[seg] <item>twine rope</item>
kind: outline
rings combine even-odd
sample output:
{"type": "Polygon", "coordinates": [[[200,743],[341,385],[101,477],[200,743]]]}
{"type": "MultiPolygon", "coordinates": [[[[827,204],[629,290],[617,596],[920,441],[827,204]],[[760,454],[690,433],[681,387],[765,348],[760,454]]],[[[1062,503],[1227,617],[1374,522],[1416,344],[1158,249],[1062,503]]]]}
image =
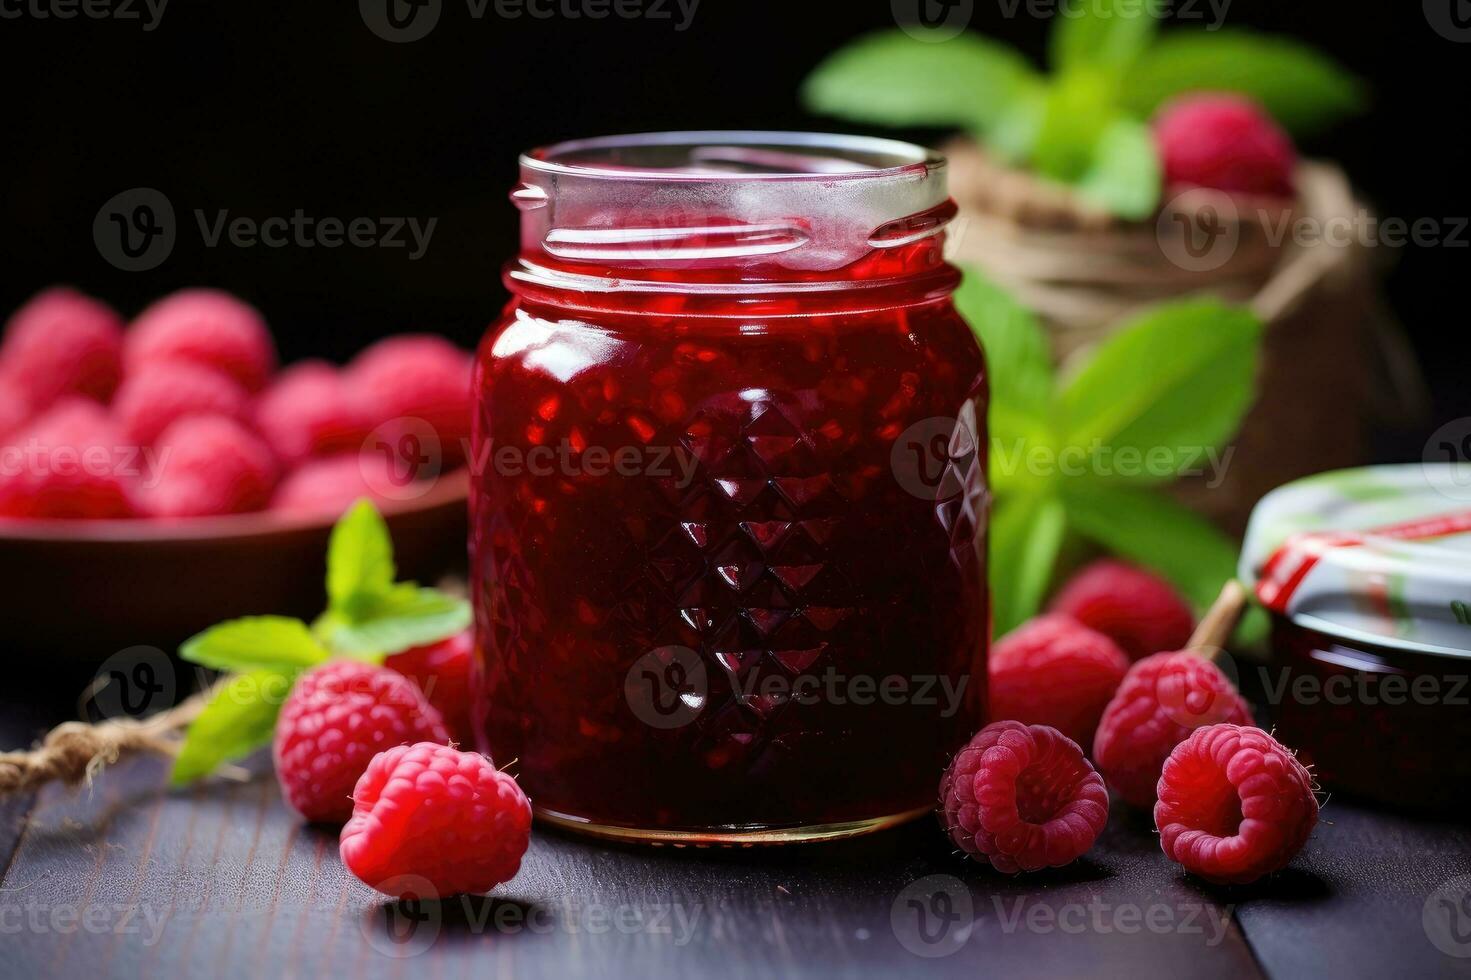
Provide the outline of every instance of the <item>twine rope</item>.
{"type": "Polygon", "coordinates": [[[174,707],[144,719],[114,718],[95,724],[79,721],[66,722],[51,730],[34,749],[0,754],[0,794],[27,791],[57,780],[72,785],[91,782],[104,767],[116,763],[125,751],[143,751],[175,756],[181,743],[178,734],[198,716],[206,703],[206,695],[196,694],[174,707]]]}

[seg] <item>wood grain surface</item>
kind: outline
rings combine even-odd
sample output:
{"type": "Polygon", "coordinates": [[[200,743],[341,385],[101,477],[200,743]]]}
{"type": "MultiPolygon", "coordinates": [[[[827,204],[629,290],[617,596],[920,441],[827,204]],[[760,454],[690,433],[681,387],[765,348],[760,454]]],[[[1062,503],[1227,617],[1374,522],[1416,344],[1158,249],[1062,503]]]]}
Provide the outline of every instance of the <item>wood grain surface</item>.
{"type": "MultiPolygon", "coordinates": [[[[1425,915],[1442,915],[1438,939],[1453,952],[1471,954],[1471,908],[1437,903],[1437,889],[1471,871],[1471,832],[1464,826],[1408,819],[1333,802],[1304,854],[1281,877],[1248,889],[1214,889],[1192,881],[1163,858],[1148,822],[1119,809],[1088,858],[1063,871],[1006,878],[956,858],[929,821],[860,840],[799,848],[720,850],[610,846],[540,829],[517,877],[488,897],[406,905],[386,901],[347,874],[337,858],[335,833],[302,824],[286,810],[267,771],[244,783],[217,782],[180,792],[167,789],[164,761],[137,757],[105,773],[89,791],[55,787],[0,802],[0,858],[5,868],[0,899],[0,972],[15,977],[207,976],[230,977],[734,977],[795,976],[1218,977],[1471,976],[1471,959],[1447,955],[1432,939],[1425,915]]],[[[28,720],[12,711],[0,728],[7,747],[25,744],[28,720]]]]}

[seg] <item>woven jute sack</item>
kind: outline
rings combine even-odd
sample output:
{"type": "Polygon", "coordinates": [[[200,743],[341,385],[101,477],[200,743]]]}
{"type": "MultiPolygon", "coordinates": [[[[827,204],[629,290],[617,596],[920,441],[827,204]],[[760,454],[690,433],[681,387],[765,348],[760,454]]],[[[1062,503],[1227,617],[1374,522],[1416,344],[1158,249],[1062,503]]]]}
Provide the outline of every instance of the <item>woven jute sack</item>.
{"type": "Polygon", "coordinates": [[[1128,223],[1084,203],[1067,188],[1001,165],[973,143],[961,140],[948,146],[951,192],[960,208],[946,245],[953,261],[976,266],[1038,314],[1044,324],[1059,365],[1089,350],[1139,311],[1161,302],[1204,292],[1249,305],[1267,324],[1256,401],[1231,445],[1224,472],[1206,472],[1180,480],[1174,491],[1179,498],[1232,533],[1241,533],[1252,506],[1264,493],[1299,476],[1364,463],[1375,451],[1370,437],[1412,428],[1427,409],[1424,387],[1412,355],[1377,294],[1377,257],[1369,212],[1357,201],[1343,172],[1328,163],[1303,162],[1296,173],[1297,199],[1251,199],[1195,188],[1167,199],[1155,220],[1128,223]]]}

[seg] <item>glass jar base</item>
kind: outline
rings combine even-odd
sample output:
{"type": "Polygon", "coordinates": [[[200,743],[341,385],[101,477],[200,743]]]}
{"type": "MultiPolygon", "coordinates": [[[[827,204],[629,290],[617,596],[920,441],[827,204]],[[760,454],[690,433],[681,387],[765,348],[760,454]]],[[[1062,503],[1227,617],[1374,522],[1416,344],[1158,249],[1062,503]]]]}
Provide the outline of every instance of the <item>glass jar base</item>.
{"type": "Polygon", "coordinates": [[[794,826],[733,826],[694,830],[641,828],[597,823],[591,820],[538,807],[534,808],[535,818],[554,827],[601,839],[658,846],[691,847],[747,847],[835,841],[877,832],[911,821],[932,812],[934,808],[926,806],[897,814],[862,820],[794,826]]]}

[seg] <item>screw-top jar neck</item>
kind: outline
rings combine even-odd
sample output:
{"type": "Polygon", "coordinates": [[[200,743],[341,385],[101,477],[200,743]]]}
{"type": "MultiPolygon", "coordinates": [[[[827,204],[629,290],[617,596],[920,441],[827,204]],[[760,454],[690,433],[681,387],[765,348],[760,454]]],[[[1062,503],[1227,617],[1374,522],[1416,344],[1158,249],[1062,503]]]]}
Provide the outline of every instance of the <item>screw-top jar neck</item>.
{"type": "Polygon", "coordinates": [[[509,284],[518,291],[697,293],[750,296],[902,286],[911,291],[948,291],[956,277],[941,255],[944,228],[956,211],[947,194],[944,158],[913,144],[874,138],[779,132],[681,132],[608,137],[568,142],[530,152],[521,158],[520,181],[510,198],[522,212],[521,255],[508,270],[509,284]]]}

